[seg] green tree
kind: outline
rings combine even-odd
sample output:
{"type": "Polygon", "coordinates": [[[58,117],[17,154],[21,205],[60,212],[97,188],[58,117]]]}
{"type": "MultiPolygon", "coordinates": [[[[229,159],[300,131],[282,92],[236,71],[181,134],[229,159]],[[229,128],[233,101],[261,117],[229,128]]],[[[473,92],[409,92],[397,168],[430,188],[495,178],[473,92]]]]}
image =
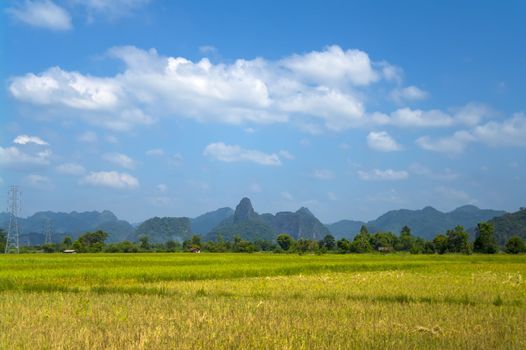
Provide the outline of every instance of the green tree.
{"type": "Polygon", "coordinates": [[[433,243],[434,249],[437,253],[442,254],[446,253],[448,250],[448,237],[444,235],[440,234],[433,239],[433,243]]]}
{"type": "Polygon", "coordinates": [[[446,234],[448,243],[447,246],[447,251],[457,253],[471,254],[471,247],[468,241],[469,235],[464,229],[463,226],[458,225],[452,230],[448,230],[446,234]]]}
{"type": "Polygon", "coordinates": [[[280,246],[282,250],[287,251],[290,249],[293,244],[294,240],[293,239],[290,235],[286,234],[281,234],[277,236],[277,242],[279,246],[280,246]]]}
{"type": "Polygon", "coordinates": [[[62,244],[65,249],[70,249],[72,246],[73,242],[71,237],[72,236],[66,235],[63,240],[62,244]]]}
{"type": "Polygon", "coordinates": [[[372,247],[370,242],[371,238],[371,237],[366,226],[362,225],[360,229],[360,232],[355,236],[353,241],[351,244],[350,248],[351,252],[360,253],[372,252],[372,247]]]}
{"type": "Polygon", "coordinates": [[[473,244],[473,251],[480,253],[493,254],[497,252],[498,250],[497,244],[494,235],[494,228],[492,224],[487,222],[483,222],[478,224],[476,231],[476,238],[473,244]]]}
{"type": "Polygon", "coordinates": [[[360,253],[367,253],[372,251],[372,247],[366,235],[362,235],[360,234],[355,237],[355,238],[351,244],[350,248],[351,252],[360,253]]]}
{"type": "Polygon", "coordinates": [[[73,244],[73,248],[79,252],[98,252],[102,251],[104,247],[104,243],[109,234],[101,230],[93,232],[88,232],[80,236],[73,244]]]}
{"type": "Polygon", "coordinates": [[[506,254],[507,253],[512,254],[516,254],[524,252],[526,252],[526,244],[522,238],[518,236],[513,236],[506,242],[505,247],[506,254]]]}
{"type": "Polygon", "coordinates": [[[149,251],[151,248],[151,246],[149,242],[149,237],[146,235],[141,235],[139,238],[139,246],[141,250],[145,251],[149,251]]]}
{"type": "Polygon", "coordinates": [[[411,230],[408,226],[404,226],[401,231],[396,250],[403,251],[411,251],[415,242],[415,237],[411,235],[411,230]]]}
{"type": "Polygon", "coordinates": [[[4,230],[0,228],[0,253],[4,253],[5,251],[5,247],[7,238],[7,234],[4,230]]]}
{"type": "Polygon", "coordinates": [[[339,252],[342,253],[348,253],[350,250],[351,243],[348,239],[344,238],[343,238],[337,241],[337,247],[339,252]]]}
{"type": "Polygon", "coordinates": [[[375,250],[385,252],[390,252],[394,250],[398,240],[396,236],[390,232],[378,232],[372,236],[371,240],[372,246],[375,250]]]}
{"type": "Polygon", "coordinates": [[[180,248],[180,244],[179,242],[172,240],[170,240],[165,243],[166,249],[166,251],[171,252],[175,252],[180,248]]]}
{"type": "Polygon", "coordinates": [[[320,248],[324,248],[330,251],[334,250],[336,247],[336,241],[333,235],[329,234],[328,233],[321,241],[320,239],[319,246],[320,248]]]}
{"type": "Polygon", "coordinates": [[[434,254],[435,252],[435,246],[432,241],[427,241],[427,239],[424,243],[422,251],[423,254],[434,254]]]}

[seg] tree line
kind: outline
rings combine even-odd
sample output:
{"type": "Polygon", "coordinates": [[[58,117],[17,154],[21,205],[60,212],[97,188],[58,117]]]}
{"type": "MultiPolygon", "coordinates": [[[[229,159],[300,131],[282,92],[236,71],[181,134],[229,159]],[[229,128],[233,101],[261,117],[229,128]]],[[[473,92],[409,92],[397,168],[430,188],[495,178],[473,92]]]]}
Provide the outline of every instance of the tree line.
{"type": "MultiPolygon", "coordinates": [[[[367,227],[363,225],[352,241],[346,238],[336,239],[330,233],[320,240],[300,238],[296,240],[288,234],[279,234],[275,241],[262,240],[248,241],[236,235],[232,241],[224,241],[220,235],[215,241],[203,242],[198,234],[182,242],[172,240],[161,243],[151,243],[147,235],[140,236],[138,242],[124,241],[116,243],[105,243],[109,234],[103,231],[87,232],[74,241],[69,235],[60,243],[50,243],[38,246],[20,248],[22,252],[34,252],[38,251],[49,253],[70,250],[81,253],[106,252],[110,253],[163,252],[195,252],[199,251],[214,252],[242,252],[249,253],[254,252],[297,253],[301,254],[310,253],[364,253],[379,252],[383,253],[398,252],[408,252],[414,254],[431,254],[460,253],[465,254],[478,253],[493,254],[498,252],[502,249],[497,245],[492,224],[486,222],[477,224],[476,237],[473,242],[469,242],[469,234],[461,225],[449,230],[444,234],[438,234],[431,241],[412,235],[411,230],[408,226],[404,226],[398,235],[388,232],[369,233],[367,227]]],[[[520,236],[513,236],[505,244],[503,251],[510,254],[526,253],[526,243],[520,236]]],[[[6,232],[0,228],[0,252],[4,253],[6,240],[6,232]]]]}

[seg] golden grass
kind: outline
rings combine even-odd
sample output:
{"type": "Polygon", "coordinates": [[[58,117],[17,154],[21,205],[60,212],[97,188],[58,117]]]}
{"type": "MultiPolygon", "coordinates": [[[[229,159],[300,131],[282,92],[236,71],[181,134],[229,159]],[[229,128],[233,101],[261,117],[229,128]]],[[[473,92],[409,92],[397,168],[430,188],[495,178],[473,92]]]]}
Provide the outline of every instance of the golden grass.
{"type": "Polygon", "coordinates": [[[0,256],[0,348],[16,349],[285,349],[526,349],[526,256],[479,256],[341,255],[309,256],[258,254],[155,254],[109,255],[102,254],[73,256],[51,255],[0,256]]]}

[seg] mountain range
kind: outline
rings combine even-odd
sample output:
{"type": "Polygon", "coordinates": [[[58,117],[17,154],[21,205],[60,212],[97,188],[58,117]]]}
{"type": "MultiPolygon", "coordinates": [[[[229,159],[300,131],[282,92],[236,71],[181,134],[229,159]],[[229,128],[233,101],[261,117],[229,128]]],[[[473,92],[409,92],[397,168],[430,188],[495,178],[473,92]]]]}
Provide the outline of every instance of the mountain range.
{"type": "MultiPolygon", "coordinates": [[[[390,211],[373,220],[367,222],[350,220],[343,220],[327,225],[322,224],[308,208],[303,207],[294,212],[285,211],[274,214],[267,213],[258,214],[254,209],[249,198],[242,198],[235,210],[225,207],[209,212],[194,218],[180,217],[154,217],[134,226],[124,220],[120,220],[110,211],[72,212],[68,213],[47,211],[38,212],[27,218],[19,218],[19,224],[22,229],[21,244],[40,244],[44,242],[44,227],[48,221],[52,223],[54,232],[53,241],[60,242],[66,234],[75,238],[87,231],[103,230],[109,233],[108,242],[116,242],[124,240],[136,240],[143,235],[147,235],[151,242],[158,243],[170,240],[182,241],[197,233],[205,240],[231,240],[236,236],[249,240],[274,240],[280,233],[286,233],[296,238],[320,239],[331,232],[335,237],[352,239],[362,225],[366,225],[370,232],[389,232],[398,233],[406,225],[411,228],[414,235],[429,239],[458,225],[462,225],[474,234],[476,225],[480,222],[490,220],[495,226],[498,243],[503,244],[511,235],[516,234],[526,237],[526,211],[523,207],[519,212],[510,214],[503,211],[478,208],[472,205],[463,206],[449,212],[442,212],[431,207],[426,207],[420,210],[411,210],[403,209],[390,211]]],[[[9,215],[7,213],[0,213],[0,227],[7,229],[9,215]]]]}
{"type": "Polygon", "coordinates": [[[487,221],[495,217],[506,214],[505,211],[482,209],[472,205],[465,205],[445,213],[429,206],[419,210],[413,210],[403,209],[390,211],[373,220],[366,222],[343,220],[326,226],[338,238],[344,237],[348,238],[353,237],[362,225],[366,225],[370,232],[388,232],[399,233],[404,226],[409,226],[414,235],[427,239],[431,239],[438,234],[446,232],[448,230],[460,225],[467,229],[473,228],[480,222],[487,221]]]}

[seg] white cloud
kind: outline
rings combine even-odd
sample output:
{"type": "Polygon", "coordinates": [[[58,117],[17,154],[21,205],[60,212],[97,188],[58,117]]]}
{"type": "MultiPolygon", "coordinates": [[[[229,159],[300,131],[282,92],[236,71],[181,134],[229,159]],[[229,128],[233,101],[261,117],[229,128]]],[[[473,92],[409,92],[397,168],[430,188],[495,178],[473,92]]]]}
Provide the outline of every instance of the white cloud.
{"type": "Polygon", "coordinates": [[[373,69],[369,56],[365,52],[358,50],[350,50],[344,51],[338,46],[334,45],[328,47],[323,51],[315,51],[301,55],[294,55],[281,61],[283,65],[291,70],[301,78],[311,83],[324,84],[343,84],[368,85],[378,80],[380,75],[373,69]]]}
{"type": "Polygon", "coordinates": [[[105,160],[112,163],[127,169],[134,169],[136,165],[136,161],[131,158],[125,154],[119,153],[106,153],[101,157],[105,160]]]}
{"type": "Polygon", "coordinates": [[[492,121],[476,127],[473,132],[473,133],[478,140],[492,146],[526,146],[526,115],[523,113],[517,113],[512,118],[499,122],[492,121]]]}
{"type": "Polygon", "coordinates": [[[222,142],[208,144],[203,153],[206,156],[225,162],[251,162],[267,166],[278,166],[282,164],[280,158],[276,153],[267,154],[257,150],[244,149],[237,145],[227,145],[222,142]]]}
{"type": "Polygon", "coordinates": [[[86,143],[94,143],[98,141],[98,137],[96,133],[92,131],[87,131],[78,136],[78,141],[86,143]]]}
{"type": "Polygon", "coordinates": [[[361,171],[363,170],[358,171],[359,177],[363,180],[403,180],[409,178],[409,173],[404,170],[399,170],[387,169],[385,170],[375,169],[370,171],[361,171]]]}
{"type": "Polygon", "coordinates": [[[31,26],[43,28],[60,31],[68,30],[72,28],[71,18],[69,14],[66,10],[49,0],[26,0],[18,6],[6,9],[7,11],[13,18],[31,26]]]}
{"type": "Polygon", "coordinates": [[[420,128],[431,127],[448,127],[453,125],[455,121],[451,116],[439,110],[430,110],[426,111],[417,109],[415,110],[408,108],[402,108],[393,112],[388,120],[390,124],[400,127],[416,127],[420,128]]]}
{"type": "Polygon", "coordinates": [[[470,133],[466,131],[456,131],[452,136],[434,139],[428,136],[424,136],[420,137],[416,140],[417,145],[418,145],[423,149],[431,151],[452,154],[459,154],[463,152],[467,146],[467,144],[476,140],[476,138],[470,133]]]}
{"type": "Polygon", "coordinates": [[[58,172],[65,175],[72,175],[77,176],[81,175],[85,173],[85,168],[81,165],[77,163],[64,163],[59,165],[55,168],[57,172],[58,172]]]}
{"type": "Polygon", "coordinates": [[[490,116],[494,113],[488,106],[482,104],[476,103],[469,103],[462,107],[453,109],[454,115],[456,120],[460,123],[464,124],[468,126],[473,126],[477,125],[484,119],[490,116]]]}
{"type": "Polygon", "coordinates": [[[398,151],[402,149],[402,146],[395,141],[387,132],[383,131],[379,132],[370,132],[367,136],[367,142],[369,147],[377,151],[385,152],[398,151]]]}
{"type": "Polygon", "coordinates": [[[18,148],[13,146],[14,147],[5,147],[7,148],[0,147],[0,164],[11,167],[38,166],[42,166],[50,164],[50,159],[52,154],[51,150],[47,149],[30,154],[23,151],[18,148]]]}
{"type": "Polygon", "coordinates": [[[323,180],[329,180],[333,178],[334,176],[333,172],[329,170],[325,169],[316,169],[312,172],[311,176],[318,179],[323,180]]]}
{"type": "Polygon", "coordinates": [[[85,8],[88,13],[88,22],[92,22],[94,14],[102,14],[110,19],[114,19],[127,16],[138,10],[142,7],[148,4],[151,0],[70,0],[73,2],[85,8]]]}
{"type": "MultiPolygon", "coordinates": [[[[281,60],[267,60],[260,58],[251,60],[239,59],[231,63],[212,63],[206,58],[194,62],[182,57],[168,57],[159,55],[154,49],[148,51],[129,46],[110,49],[108,55],[125,62],[125,71],[114,76],[96,77],[53,67],[39,74],[30,73],[12,78],[9,88],[11,95],[19,101],[60,111],[63,118],[75,116],[93,124],[119,131],[125,131],[137,125],[149,125],[157,120],[151,116],[167,117],[171,116],[192,118],[202,122],[210,121],[231,124],[256,123],[281,123],[293,121],[300,125],[314,125],[336,131],[365,124],[365,106],[366,94],[361,88],[386,78],[364,52],[357,50],[344,50],[337,46],[330,46],[324,50],[286,57],[281,60]]],[[[383,63],[380,68],[384,70],[387,64],[383,63]]]]}
{"type": "Polygon", "coordinates": [[[29,143],[33,143],[39,145],[47,145],[49,144],[40,138],[41,137],[27,135],[23,134],[25,135],[20,135],[16,137],[13,141],[13,143],[18,144],[25,145],[29,143]]]}
{"type": "Polygon", "coordinates": [[[157,148],[155,149],[151,149],[146,152],[146,155],[149,156],[154,156],[158,157],[159,156],[163,156],[165,153],[163,149],[157,148]]]}
{"type": "Polygon", "coordinates": [[[164,193],[168,190],[168,186],[165,184],[158,184],[157,187],[158,191],[162,193],[164,193]]]}
{"type": "Polygon", "coordinates": [[[416,101],[425,99],[428,97],[428,93],[415,86],[409,86],[404,88],[397,88],[391,91],[389,97],[394,101],[398,103],[402,103],[407,101],[411,102],[412,101],[416,101]]]}
{"type": "Polygon", "coordinates": [[[126,173],[122,173],[114,171],[101,171],[99,172],[91,172],[83,178],[80,182],[86,184],[94,186],[107,187],[119,189],[134,189],[139,187],[139,183],[138,179],[126,173]]]}
{"type": "Polygon", "coordinates": [[[24,181],[30,186],[34,188],[41,189],[48,189],[52,187],[52,185],[50,179],[44,176],[39,175],[35,174],[30,174],[24,178],[24,181]]]}

